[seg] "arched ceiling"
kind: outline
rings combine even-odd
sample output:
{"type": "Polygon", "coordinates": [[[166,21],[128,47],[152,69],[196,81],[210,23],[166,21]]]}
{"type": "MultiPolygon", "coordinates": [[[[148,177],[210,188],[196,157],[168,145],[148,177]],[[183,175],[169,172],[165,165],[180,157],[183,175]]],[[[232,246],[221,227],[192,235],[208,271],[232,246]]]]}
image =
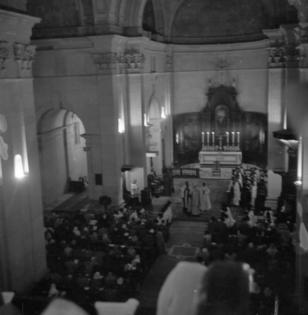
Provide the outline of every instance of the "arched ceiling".
{"type": "Polygon", "coordinates": [[[282,24],[298,23],[296,9],[303,7],[299,3],[307,2],[307,0],[171,0],[69,0],[62,1],[56,0],[27,0],[27,6],[29,14],[43,18],[42,22],[34,29],[34,37],[56,37],[79,36],[111,33],[136,36],[141,35],[145,31],[160,35],[158,40],[173,43],[216,43],[246,41],[262,38],[262,29],[275,28],[282,24]]]}
{"type": "MultiPolygon", "coordinates": [[[[289,4],[287,0],[214,0],[170,0],[166,1],[158,0],[148,0],[144,14],[144,22],[152,15],[152,20],[157,21],[158,10],[156,6],[160,5],[164,18],[163,34],[165,41],[175,43],[217,43],[234,42],[255,40],[263,38],[263,29],[274,28],[278,27],[282,24],[297,23],[297,13],[295,8],[289,4]],[[152,10],[148,10],[151,6],[152,10]]],[[[152,33],[160,33],[157,28],[157,23],[152,23],[152,33]]],[[[147,25],[148,30],[151,28],[147,25]]]]}

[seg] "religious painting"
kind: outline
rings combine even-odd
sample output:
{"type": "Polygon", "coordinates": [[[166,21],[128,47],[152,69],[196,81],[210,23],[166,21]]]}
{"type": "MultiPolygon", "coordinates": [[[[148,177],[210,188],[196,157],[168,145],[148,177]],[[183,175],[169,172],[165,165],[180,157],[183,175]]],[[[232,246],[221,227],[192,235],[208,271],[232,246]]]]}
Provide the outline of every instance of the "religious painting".
{"type": "Polygon", "coordinates": [[[229,125],[229,110],[227,106],[225,105],[217,105],[215,109],[215,131],[217,135],[225,135],[225,132],[229,130],[230,130],[229,125]]]}

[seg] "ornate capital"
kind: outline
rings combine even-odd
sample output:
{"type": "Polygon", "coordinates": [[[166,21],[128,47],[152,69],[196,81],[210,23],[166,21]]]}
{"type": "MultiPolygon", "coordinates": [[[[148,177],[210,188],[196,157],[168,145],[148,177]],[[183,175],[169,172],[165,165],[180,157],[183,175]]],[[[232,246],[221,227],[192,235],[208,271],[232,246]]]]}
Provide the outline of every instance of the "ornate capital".
{"type": "Polygon", "coordinates": [[[14,57],[17,62],[19,66],[20,70],[31,70],[32,68],[32,64],[34,59],[35,53],[35,46],[27,44],[19,43],[14,43],[13,50],[14,48],[14,57]]]}
{"type": "Polygon", "coordinates": [[[286,61],[287,60],[285,42],[285,34],[284,34],[282,29],[268,29],[270,30],[265,30],[263,31],[264,35],[266,35],[269,40],[268,57],[268,66],[271,68],[280,68],[285,67],[286,61]]]}
{"type": "Polygon", "coordinates": [[[144,55],[137,50],[133,49],[129,49],[124,52],[125,53],[109,52],[95,53],[92,55],[94,63],[96,64],[98,71],[106,72],[115,71],[121,72],[125,71],[132,72],[139,72],[143,67],[145,59],[144,55]]]}
{"type": "Polygon", "coordinates": [[[269,67],[274,68],[281,68],[285,66],[285,63],[287,59],[285,47],[281,46],[279,47],[271,47],[269,48],[268,63],[269,67]]]}
{"type": "Polygon", "coordinates": [[[167,71],[171,71],[173,67],[173,58],[172,54],[166,54],[165,65],[166,72],[167,71]]]}
{"type": "Polygon", "coordinates": [[[0,41],[0,71],[4,69],[5,69],[5,61],[8,59],[9,55],[9,46],[8,42],[4,41],[0,41]]]}
{"type": "Polygon", "coordinates": [[[132,49],[127,49],[121,59],[121,63],[125,65],[124,66],[127,71],[136,72],[140,71],[143,67],[145,59],[145,57],[143,53],[140,53],[140,51],[134,48],[130,48],[132,49]]]}
{"type": "Polygon", "coordinates": [[[298,13],[298,18],[300,22],[300,23],[304,23],[308,22],[308,0],[288,0],[289,4],[292,5],[297,9],[298,13]]]}

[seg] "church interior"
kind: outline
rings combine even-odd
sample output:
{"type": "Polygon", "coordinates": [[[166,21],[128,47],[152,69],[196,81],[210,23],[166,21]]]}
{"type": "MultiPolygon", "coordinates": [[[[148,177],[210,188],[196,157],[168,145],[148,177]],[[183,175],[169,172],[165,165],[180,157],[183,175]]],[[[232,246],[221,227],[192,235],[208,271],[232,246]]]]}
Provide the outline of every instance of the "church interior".
{"type": "Polygon", "coordinates": [[[308,314],[308,106],[308,0],[64,0],[0,0],[0,291],[15,293],[15,305],[21,314],[40,314],[54,296],[61,296],[78,304],[90,314],[95,314],[93,306],[96,301],[121,303],[132,297],[140,304],[135,314],[156,314],[157,295],[168,273],[178,261],[195,260],[206,266],[219,257],[224,248],[223,259],[246,261],[263,275],[259,284],[260,306],[253,314],[290,314],[291,304],[293,314],[308,314]],[[247,246],[241,254],[230,249],[229,239],[236,240],[239,247],[247,246]],[[221,222],[227,232],[216,233],[215,229],[221,222]],[[148,286],[154,292],[150,297],[145,293],[148,286]]]}

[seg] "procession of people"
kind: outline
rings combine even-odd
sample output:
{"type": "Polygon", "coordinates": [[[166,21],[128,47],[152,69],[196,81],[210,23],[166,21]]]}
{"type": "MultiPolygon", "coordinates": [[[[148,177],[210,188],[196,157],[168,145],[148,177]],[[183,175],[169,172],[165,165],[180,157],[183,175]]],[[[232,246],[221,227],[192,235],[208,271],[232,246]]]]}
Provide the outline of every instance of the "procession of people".
{"type": "Polygon", "coordinates": [[[198,216],[212,208],[211,204],[210,195],[210,189],[204,181],[200,187],[196,183],[191,187],[190,183],[187,180],[182,188],[181,194],[183,203],[183,212],[189,215],[198,216]]]}

